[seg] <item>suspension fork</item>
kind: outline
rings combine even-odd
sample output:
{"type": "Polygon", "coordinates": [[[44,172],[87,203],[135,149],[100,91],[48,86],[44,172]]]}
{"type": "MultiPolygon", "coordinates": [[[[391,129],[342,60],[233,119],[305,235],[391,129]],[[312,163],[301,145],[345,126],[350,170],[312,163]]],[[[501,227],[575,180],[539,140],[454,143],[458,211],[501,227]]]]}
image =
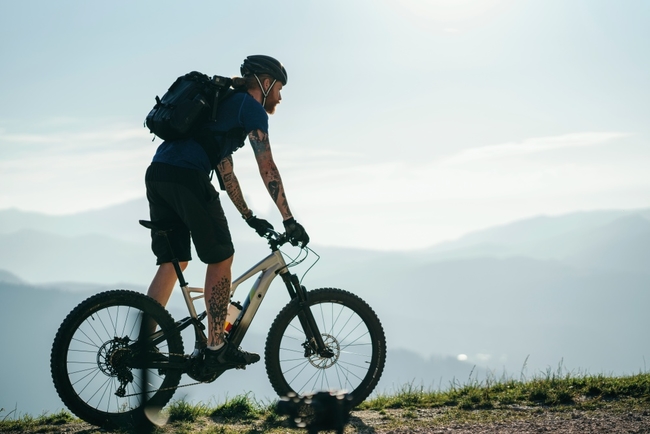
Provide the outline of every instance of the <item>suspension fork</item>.
{"type": "Polygon", "coordinates": [[[298,314],[298,318],[308,341],[305,344],[305,357],[315,353],[322,357],[332,357],[334,353],[326,347],[321,334],[319,330],[312,312],[308,304],[308,292],[304,286],[300,285],[298,277],[294,274],[288,272],[280,274],[292,299],[297,299],[300,307],[298,314]]]}

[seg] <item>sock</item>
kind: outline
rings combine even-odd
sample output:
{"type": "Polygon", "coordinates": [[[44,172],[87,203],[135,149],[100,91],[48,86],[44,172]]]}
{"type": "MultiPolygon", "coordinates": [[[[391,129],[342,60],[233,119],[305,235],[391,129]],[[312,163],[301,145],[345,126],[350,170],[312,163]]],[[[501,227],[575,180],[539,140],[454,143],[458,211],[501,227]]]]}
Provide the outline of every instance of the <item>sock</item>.
{"type": "Polygon", "coordinates": [[[217,345],[207,346],[208,349],[212,351],[216,351],[222,348],[225,344],[223,341],[221,344],[217,345]]]}

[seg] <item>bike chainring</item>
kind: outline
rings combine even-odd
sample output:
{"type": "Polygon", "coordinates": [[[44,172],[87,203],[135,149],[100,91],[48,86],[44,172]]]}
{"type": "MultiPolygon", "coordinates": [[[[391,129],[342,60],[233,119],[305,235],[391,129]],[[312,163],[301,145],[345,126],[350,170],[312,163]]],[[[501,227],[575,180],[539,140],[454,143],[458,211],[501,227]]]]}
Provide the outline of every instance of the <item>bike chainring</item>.
{"type": "Polygon", "coordinates": [[[220,376],[222,372],[203,373],[203,362],[201,358],[197,357],[191,357],[189,363],[187,373],[189,377],[201,383],[210,383],[214,381],[220,376]]]}

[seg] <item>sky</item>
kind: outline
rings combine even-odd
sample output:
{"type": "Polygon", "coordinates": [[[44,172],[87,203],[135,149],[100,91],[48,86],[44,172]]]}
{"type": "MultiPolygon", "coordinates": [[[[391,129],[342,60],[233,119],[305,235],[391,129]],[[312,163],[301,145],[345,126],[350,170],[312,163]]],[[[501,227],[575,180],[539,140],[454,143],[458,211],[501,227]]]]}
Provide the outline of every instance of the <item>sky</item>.
{"type": "MultiPolygon", "coordinates": [[[[13,1],[0,0],[0,210],[12,208],[59,215],[106,207],[144,196],[143,175],[159,143],[142,125],[147,113],[176,77],[192,70],[228,76],[238,75],[240,62],[249,54],[269,54],[284,62],[289,78],[280,106],[270,120],[270,139],[291,208],[316,244],[387,250],[420,249],[480,229],[538,215],[555,215],[587,210],[647,208],[650,204],[650,3],[643,0],[458,0],[252,1],[225,2],[203,1],[13,1]]],[[[251,209],[278,226],[281,220],[261,182],[249,145],[234,154],[235,170],[251,209]]]]}

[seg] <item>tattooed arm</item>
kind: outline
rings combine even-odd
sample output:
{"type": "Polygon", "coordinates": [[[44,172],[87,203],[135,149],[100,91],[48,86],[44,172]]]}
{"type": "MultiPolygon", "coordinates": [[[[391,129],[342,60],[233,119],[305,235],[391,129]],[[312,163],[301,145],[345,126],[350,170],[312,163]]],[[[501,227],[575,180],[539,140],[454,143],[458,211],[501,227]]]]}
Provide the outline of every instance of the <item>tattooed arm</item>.
{"type": "Polygon", "coordinates": [[[260,130],[255,130],[250,133],[248,137],[254,152],[261,176],[266,187],[271,197],[281,213],[283,220],[291,219],[292,215],[288,205],[279,171],[275,163],[271,152],[268,134],[264,133],[260,130]]]}
{"type": "Polygon", "coordinates": [[[238,211],[246,218],[250,217],[252,215],[252,211],[248,207],[246,203],[237,178],[235,175],[233,168],[233,161],[232,156],[228,156],[221,161],[217,167],[224,183],[225,188],[228,195],[238,211]]]}

